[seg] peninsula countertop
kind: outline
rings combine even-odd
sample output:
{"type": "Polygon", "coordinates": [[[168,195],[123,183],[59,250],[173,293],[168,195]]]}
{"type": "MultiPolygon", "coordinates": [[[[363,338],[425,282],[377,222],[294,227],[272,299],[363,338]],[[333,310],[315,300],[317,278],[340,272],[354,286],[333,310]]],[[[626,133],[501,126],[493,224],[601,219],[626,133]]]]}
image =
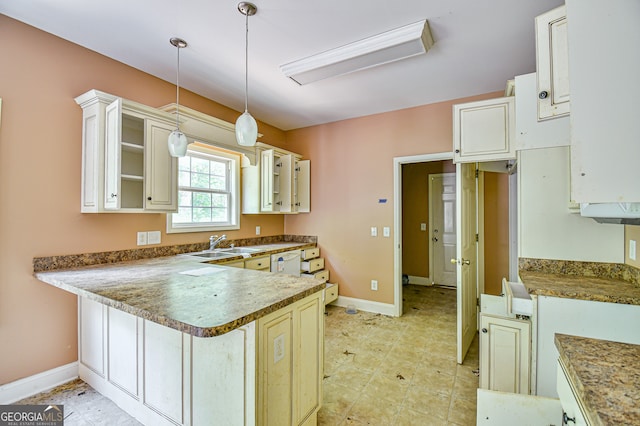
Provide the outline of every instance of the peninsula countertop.
{"type": "Polygon", "coordinates": [[[325,285],[324,281],[314,278],[248,270],[203,263],[206,259],[183,255],[171,256],[59,270],[36,272],[35,277],[44,282],[81,296],[134,315],[198,337],[212,337],[226,333],[323,289],[325,285]]]}
{"type": "Polygon", "coordinates": [[[597,425],[640,424],[640,366],[637,361],[640,357],[640,345],[636,345],[582,337],[555,334],[555,344],[559,351],[560,357],[575,388],[576,394],[585,410],[585,414],[590,424],[597,425]]]}

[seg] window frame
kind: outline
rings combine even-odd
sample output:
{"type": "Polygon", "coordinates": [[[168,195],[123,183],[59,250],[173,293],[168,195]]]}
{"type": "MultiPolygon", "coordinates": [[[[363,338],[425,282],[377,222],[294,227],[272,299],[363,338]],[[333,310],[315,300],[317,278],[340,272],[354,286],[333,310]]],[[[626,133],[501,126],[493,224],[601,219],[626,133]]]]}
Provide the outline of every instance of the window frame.
{"type": "Polygon", "coordinates": [[[222,159],[228,163],[230,169],[228,175],[229,179],[228,186],[229,184],[228,192],[230,195],[229,210],[230,209],[229,221],[219,225],[203,224],[194,222],[178,225],[173,223],[173,217],[175,213],[167,213],[167,233],[185,233],[214,231],[235,230],[240,229],[240,204],[241,192],[240,185],[241,153],[212,146],[199,143],[191,143],[187,151],[187,155],[195,154],[194,156],[201,157],[209,157],[222,159]]]}

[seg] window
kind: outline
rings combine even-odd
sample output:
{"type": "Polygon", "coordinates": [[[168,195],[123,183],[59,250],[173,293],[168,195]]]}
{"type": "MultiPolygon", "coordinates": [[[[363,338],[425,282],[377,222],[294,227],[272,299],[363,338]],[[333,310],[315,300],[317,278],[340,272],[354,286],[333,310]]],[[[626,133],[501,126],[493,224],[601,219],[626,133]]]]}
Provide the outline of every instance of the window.
{"type": "Polygon", "coordinates": [[[198,144],[191,144],[186,156],[179,158],[178,173],[178,212],[167,215],[167,233],[210,231],[239,229],[239,169],[240,155],[224,150],[198,144]]]}

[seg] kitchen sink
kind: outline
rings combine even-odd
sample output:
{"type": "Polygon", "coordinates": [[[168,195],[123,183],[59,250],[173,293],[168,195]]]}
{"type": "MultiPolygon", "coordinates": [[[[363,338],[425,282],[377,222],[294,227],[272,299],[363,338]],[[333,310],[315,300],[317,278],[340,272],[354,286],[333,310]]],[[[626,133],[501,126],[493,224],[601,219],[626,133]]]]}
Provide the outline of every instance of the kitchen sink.
{"type": "Polygon", "coordinates": [[[203,257],[211,259],[221,259],[231,257],[242,254],[249,254],[258,252],[262,251],[259,249],[255,249],[244,247],[234,247],[232,248],[226,248],[200,251],[200,252],[185,253],[185,255],[203,257]]]}
{"type": "Polygon", "coordinates": [[[246,254],[254,253],[262,251],[261,249],[250,248],[246,247],[235,247],[231,248],[227,248],[217,249],[217,252],[226,253],[239,254],[243,254],[248,253],[246,254]]]}

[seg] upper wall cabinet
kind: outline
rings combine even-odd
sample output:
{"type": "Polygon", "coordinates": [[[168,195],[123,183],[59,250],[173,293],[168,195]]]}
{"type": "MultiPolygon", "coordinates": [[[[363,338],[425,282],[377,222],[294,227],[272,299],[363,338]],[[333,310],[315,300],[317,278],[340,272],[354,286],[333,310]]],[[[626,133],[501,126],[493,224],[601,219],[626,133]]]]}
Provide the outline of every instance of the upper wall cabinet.
{"type": "Polygon", "coordinates": [[[258,143],[256,149],[257,164],[253,166],[249,165],[243,167],[243,205],[242,210],[244,214],[263,213],[302,213],[310,211],[310,160],[302,160],[300,155],[264,144],[258,143]]]}
{"type": "Polygon", "coordinates": [[[167,137],[174,127],[173,116],[146,106],[95,90],[92,90],[74,99],[83,108],[82,190],[81,195],[81,212],[86,213],[115,212],[177,212],[177,161],[168,154],[167,137]]]}
{"type": "Polygon", "coordinates": [[[569,96],[568,38],[566,8],[564,5],[535,18],[536,42],[537,77],[538,119],[543,120],[569,114],[570,109],[569,96]]]}
{"type": "Polygon", "coordinates": [[[515,100],[513,96],[455,105],[453,106],[454,138],[454,163],[479,162],[512,159],[516,158],[514,145],[515,137],[515,100]]]}
{"type": "Polygon", "coordinates": [[[572,198],[577,202],[605,203],[610,202],[640,202],[640,186],[637,180],[638,163],[640,158],[640,130],[638,117],[640,93],[638,78],[640,74],[640,57],[635,50],[640,43],[640,27],[637,22],[640,15],[640,2],[636,0],[619,0],[612,2],[604,0],[566,0],[567,18],[569,22],[569,67],[571,86],[571,176],[572,198]]]}

